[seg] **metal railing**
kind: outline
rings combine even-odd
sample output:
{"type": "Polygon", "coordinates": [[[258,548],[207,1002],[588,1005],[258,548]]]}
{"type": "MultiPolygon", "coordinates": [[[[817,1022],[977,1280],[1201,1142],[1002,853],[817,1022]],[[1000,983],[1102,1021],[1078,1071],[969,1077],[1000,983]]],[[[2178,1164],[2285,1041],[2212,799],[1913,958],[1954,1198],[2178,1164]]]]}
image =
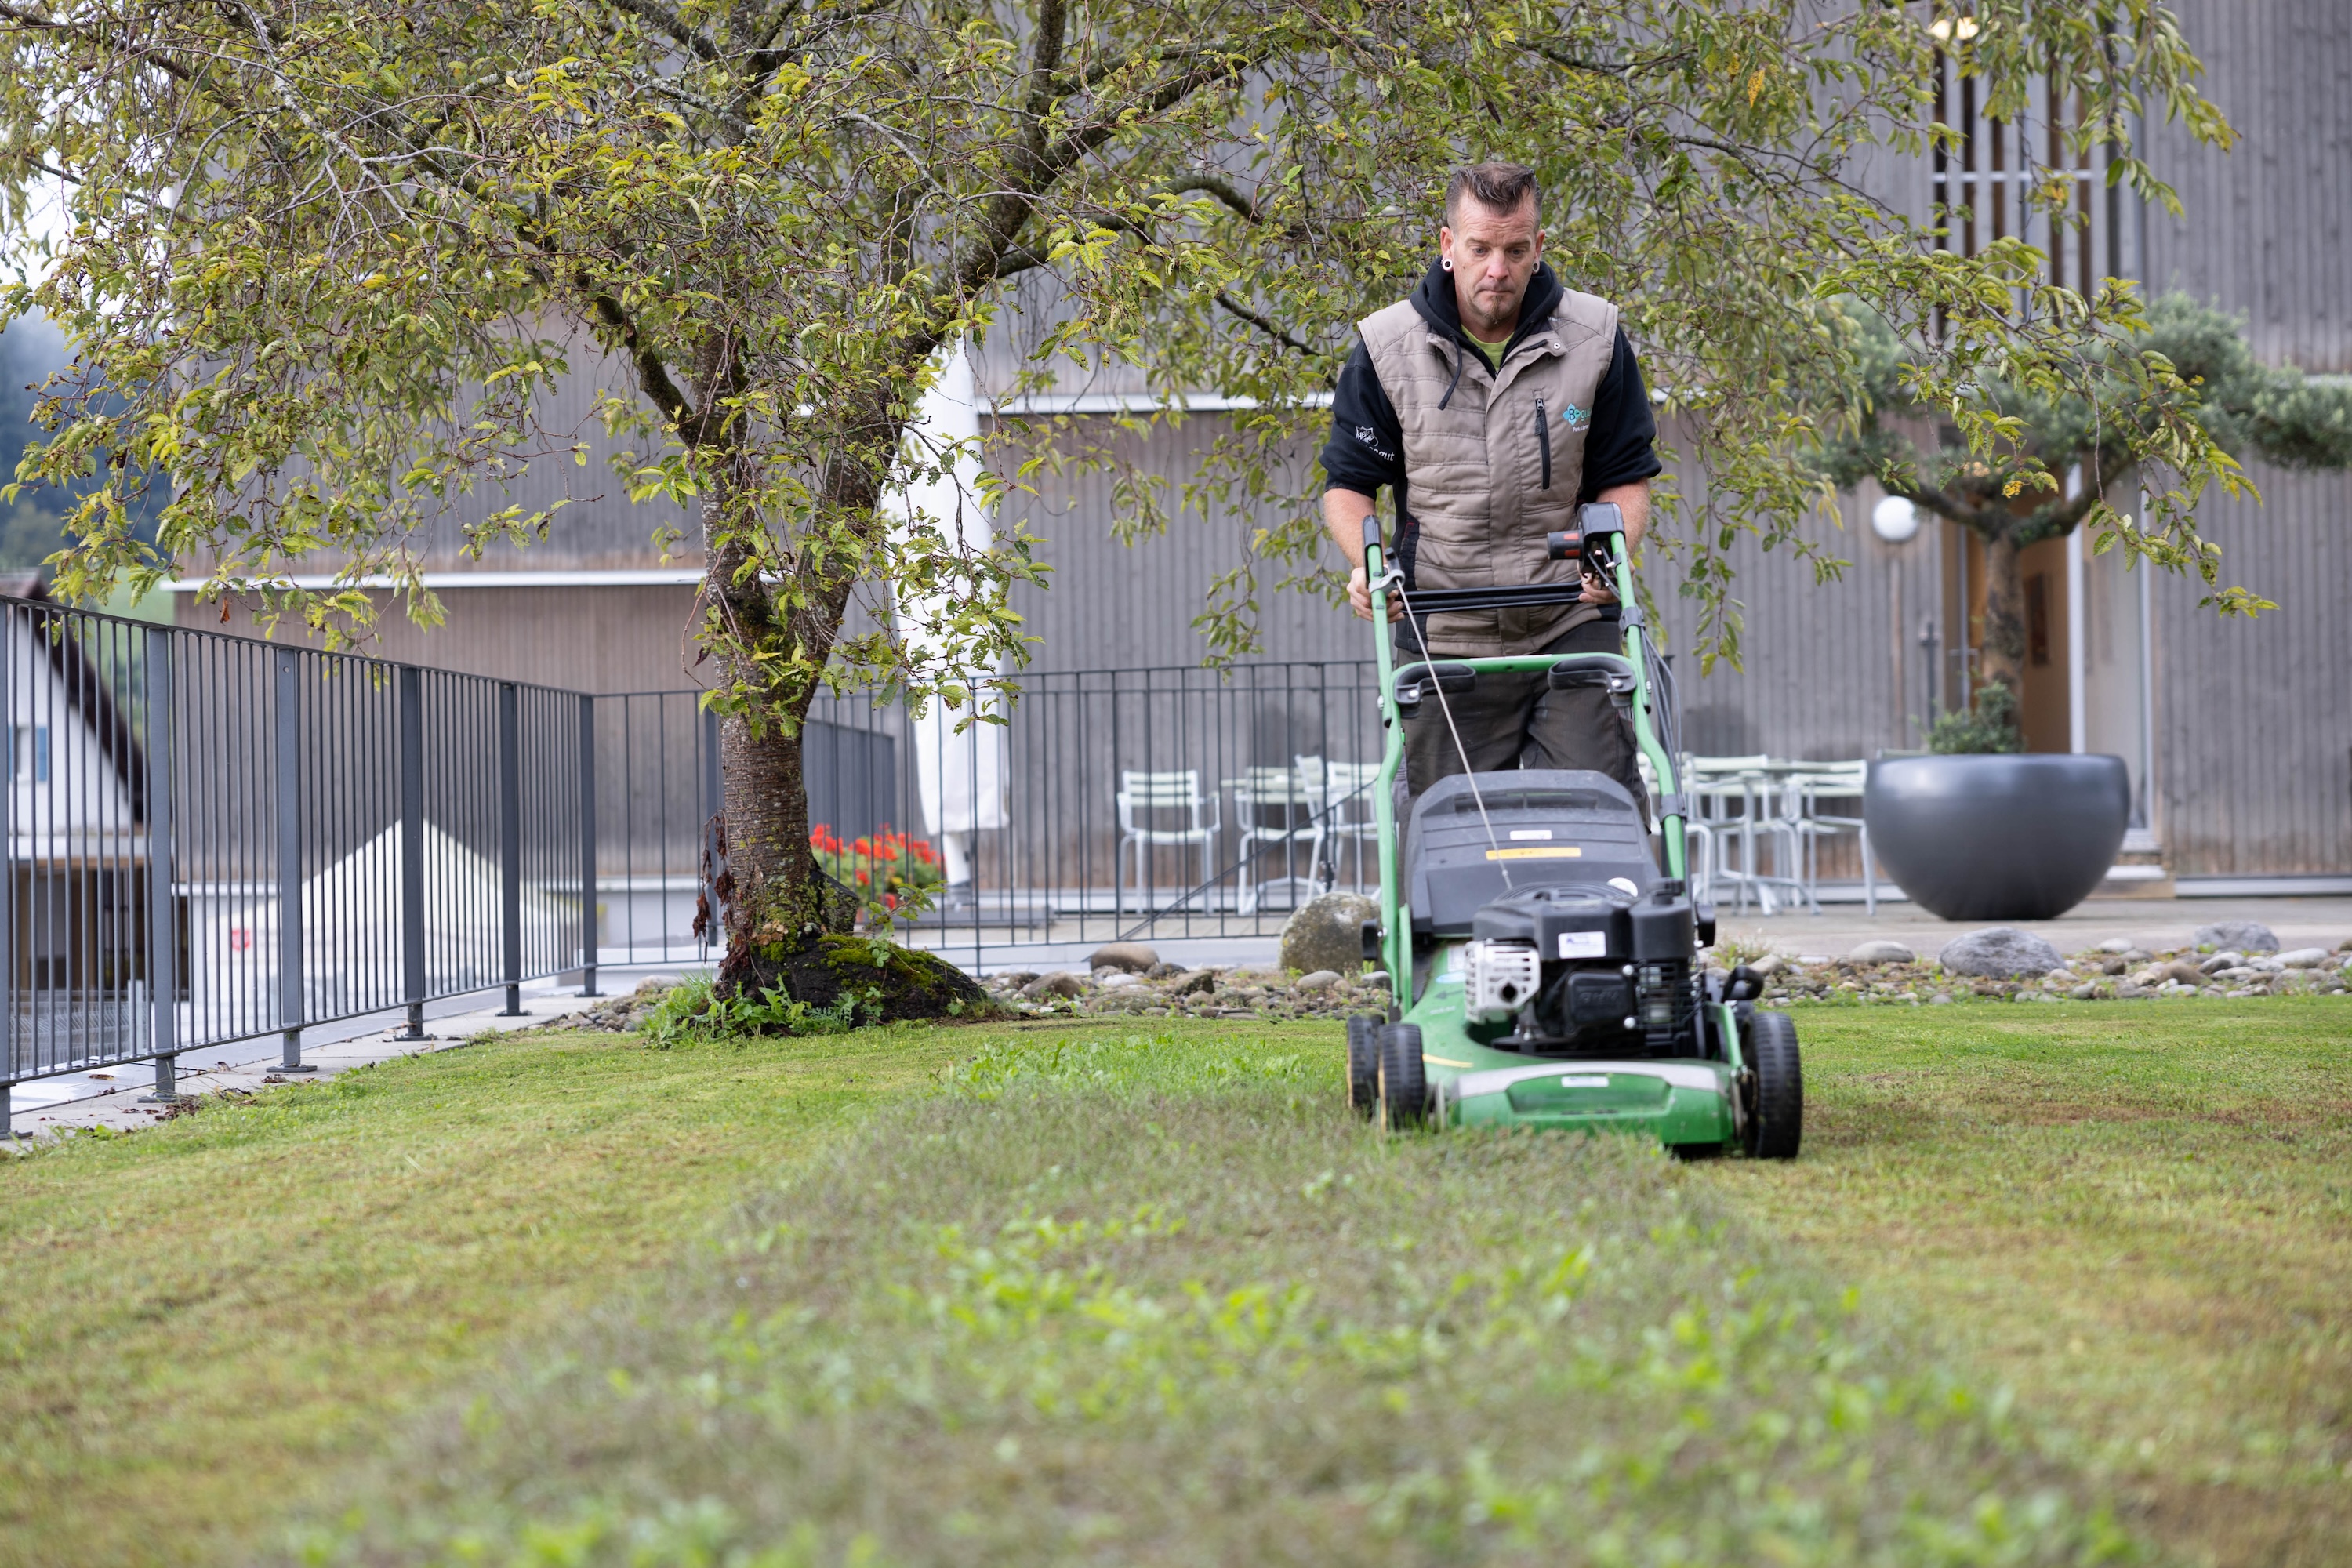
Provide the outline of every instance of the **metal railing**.
{"type": "MultiPolygon", "coordinates": [[[[901,937],[972,964],[991,951],[1119,939],[1274,935],[1302,900],[1328,887],[1370,891],[1378,880],[1370,791],[1380,752],[1371,661],[1024,674],[1018,701],[989,724],[937,708],[918,719],[894,700],[820,695],[803,744],[811,820],[835,873],[878,903],[887,888],[913,880],[921,913],[896,912],[901,937]],[[1130,775],[1161,780],[1154,792],[1121,789],[1130,775]]],[[[716,728],[689,689],[599,700],[600,801],[615,788],[640,805],[630,816],[606,804],[599,817],[608,965],[684,955],[704,818],[717,809],[716,728]],[[694,786],[672,760],[690,734],[709,780],[694,786]],[[649,756],[644,740],[657,734],[672,743],[649,756]]]]}
{"type": "Polygon", "coordinates": [[[0,902],[0,1111],[9,1086],[26,1079],[152,1058],[158,1099],[173,1097],[173,1059],[183,1051],[279,1032],[284,1070],[299,1071],[303,1027],[404,1009],[409,1035],[421,1037],[426,1003],[500,985],[516,1013],[523,983],[575,969],[593,986],[594,699],[576,693],[110,617],[37,601],[0,600],[0,695],[6,704],[8,883],[0,902]]]}
{"type": "Polygon", "coordinates": [[[1121,939],[1265,936],[1276,933],[1301,900],[1328,887],[1370,891],[1378,883],[1370,789],[1381,751],[1374,666],[1370,661],[1051,672],[1021,676],[1019,701],[995,724],[957,726],[966,716],[936,709],[915,720],[902,707],[855,698],[821,699],[813,713],[842,731],[885,739],[896,755],[888,790],[877,795],[830,773],[813,745],[807,769],[814,822],[830,825],[820,804],[828,798],[866,804],[859,826],[886,826],[919,839],[940,862],[926,913],[900,922],[909,940],[976,964],[989,950],[1121,939]]]}
{"type": "MultiPolygon", "coordinates": [[[[10,1086],[25,1080],[152,1059],[158,1098],[172,1098],[178,1054],[278,1033],[283,1071],[299,1072],[304,1028],[390,1014],[422,1038],[427,1004],[500,987],[513,1015],[524,984],[558,976],[594,993],[598,968],[709,963],[714,824],[722,802],[717,722],[692,690],[593,695],[118,618],[34,600],[0,600],[0,697],[6,704],[8,881],[0,900],[0,1115],[10,1086]]],[[[1370,885],[1370,776],[1380,733],[1369,661],[1031,675],[1002,723],[957,727],[960,715],[854,698],[821,699],[804,737],[805,777],[831,867],[880,906],[911,882],[924,896],[892,911],[907,939],[976,963],[987,949],[1118,938],[1269,934],[1315,889],[1370,885]]]]}

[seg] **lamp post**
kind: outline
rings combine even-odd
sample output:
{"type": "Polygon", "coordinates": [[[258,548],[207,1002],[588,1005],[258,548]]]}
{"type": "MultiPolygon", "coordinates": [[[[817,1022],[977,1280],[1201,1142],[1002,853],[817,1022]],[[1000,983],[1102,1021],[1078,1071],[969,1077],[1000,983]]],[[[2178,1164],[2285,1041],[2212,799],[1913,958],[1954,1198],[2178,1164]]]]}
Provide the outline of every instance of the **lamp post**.
{"type": "Polygon", "coordinates": [[[1870,520],[1873,532],[1883,542],[1897,548],[1892,558],[1890,578],[1890,642],[1891,688],[1895,711],[1895,730],[1899,740],[1905,732],[1904,697],[1904,607],[1902,558],[1899,547],[1912,540],[1920,530],[1917,510],[1908,499],[1891,495],[1881,498],[1873,508],[1870,520]]]}

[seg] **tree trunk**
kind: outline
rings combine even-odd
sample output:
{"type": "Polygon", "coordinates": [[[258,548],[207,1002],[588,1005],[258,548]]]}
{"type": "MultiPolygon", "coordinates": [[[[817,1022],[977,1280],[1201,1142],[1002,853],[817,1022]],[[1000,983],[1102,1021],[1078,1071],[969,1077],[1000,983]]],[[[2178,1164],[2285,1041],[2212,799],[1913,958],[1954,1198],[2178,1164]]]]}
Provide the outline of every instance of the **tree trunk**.
{"type": "Polygon", "coordinates": [[[2019,546],[2011,530],[1983,534],[1987,599],[1979,652],[1979,679],[1980,683],[1999,682],[2021,701],[2024,658],[2027,647],[2019,546]]]}
{"type": "MultiPolygon", "coordinates": [[[[781,713],[762,704],[758,723],[740,710],[721,717],[719,755],[724,796],[719,875],[714,879],[726,950],[715,981],[721,997],[758,996],[772,990],[812,1007],[842,1010],[856,1022],[987,1016],[992,1007],[973,980],[932,954],[850,934],[857,907],[856,897],[825,877],[812,850],[802,731],[815,691],[812,685],[787,700],[781,713]]],[[[709,549],[702,602],[721,607],[729,623],[752,649],[776,639],[792,639],[821,662],[837,637],[848,600],[849,584],[814,595],[815,603],[780,622],[756,574],[740,574],[744,552],[732,546],[709,549]]],[[[723,689],[759,693],[770,679],[740,647],[713,649],[723,689]]],[[[724,533],[709,526],[728,499],[715,494],[706,500],[706,541],[724,533]]]]}

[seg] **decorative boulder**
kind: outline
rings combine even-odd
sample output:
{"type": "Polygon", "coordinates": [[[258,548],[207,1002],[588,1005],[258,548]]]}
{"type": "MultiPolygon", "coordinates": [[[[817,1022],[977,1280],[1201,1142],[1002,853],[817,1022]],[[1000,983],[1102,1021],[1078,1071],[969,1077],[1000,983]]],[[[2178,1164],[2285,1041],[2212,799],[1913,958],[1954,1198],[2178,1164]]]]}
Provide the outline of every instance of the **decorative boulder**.
{"type": "Polygon", "coordinates": [[[2279,950],[2278,939],[2267,926],[2252,921],[2225,921],[2197,928],[2191,944],[2200,948],[2210,943],[2218,949],[2234,950],[2242,953],[2276,953],[2279,950]]]}
{"type": "Polygon", "coordinates": [[[1156,952],[1150,945],[1132,942],[1115,942],[1097,949],[1086,961],[1090,972],[1107,967],[1140,975],[1160,963],[1156,952]]]}
{"type": "Polygon", "coordinates": [[[1344,974],[1360,972],[1364,965],[1361,931],[1364,921],[1380,919],[1380,907],[1374,900],[1354,893],[1331,892],[1318,896],[1300,907],[1286,922],[1280,939],[1280,964],[1286,970],[1308,973],[1328,970],[1344,974]]]}
{"type": "Polygon", "coordinates": [[[2329,955],[2325,948],[2310,947],[2282,952],[2278,956],[2282,967],[2289,969],[2311,969],[2324,966],[2329,955]]]}
{"type": "Polygon", "coordinates": [[[1074,998],[1081,994],[1084,984],[1078,975],[1066,972],[1057,972],[1042,975],[1024,985],[1021,994],[1031,1000],[1044,1000],[1055,998],[1074,998]]]}
{"type": "Polygon", "coordinates": [[[1304,975],[1297,982],[1295,989],[1302,993],[1316,992],[1328,989],[1339,983],[1341,977],[1339,973],[1328,969],[1313,972],[1304,975]]]}
{"type": "Polygon", "coordinates": [[[1176,997],[1196,994],[1205,995],[1215,991],[1218,977],[1215,972],[1204,969],[1180,973],[1168,985],[1168,994],[1176,997]]]}
{"type": "Polygon", "coordinates": [[[1944,946],[1938,960],[1946,971],[1981,977],[2000,979],[2042,974],[2063,964],[2062,955],[2045,939],[2008,927],[1993,927],[1969,933],[1944,946]]]}
{"type": "Polygon", "coordinates": [[[1859,965],[1875,965],[1892,963],[1908,963],[1916,962],[1916,955],[1908,947],[1898,942],[1882,939],[1862,942],[1849,954],[1847,963],[1859,965]]]}

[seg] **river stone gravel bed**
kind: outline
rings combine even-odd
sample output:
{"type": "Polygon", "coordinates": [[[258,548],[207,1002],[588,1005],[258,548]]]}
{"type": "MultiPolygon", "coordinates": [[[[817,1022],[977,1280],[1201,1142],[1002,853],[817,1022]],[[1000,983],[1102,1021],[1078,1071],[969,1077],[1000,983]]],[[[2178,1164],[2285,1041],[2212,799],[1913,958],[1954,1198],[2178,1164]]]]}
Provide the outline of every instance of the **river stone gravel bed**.
{"type": "Polygon", "coordinates": [[[1754,965],[1766,978],[1765,1002],[1906,1005],[1935,1005],[1975,998],[2022,1003],[2144,999],[2163,996],[2243,997],[2279,994],[2344,994],[2352,984],[2352,951],[2286,955],[2305,961],[2292,967],[2273,957],[2185,949],[2146,950],[2134,948],[2121,953],[2094,948],[2073,955],[2042,974],[1998,979],[1952,973],[1931,958],[1903,963],[1769,957],[1754,965]]]}
{"type": "MultiPolygon", "coordinates": [[[[2221,997],[2342,994],[2352,988],[2352,938],[2334,950],[2305,949],[2277,956],[2183,949],[2080,952],[2044,974],[2006,979],[1983,978],[1946,971],[1934,957],[1893,963],[1881,956],[1891,944],[1867,943],[1848,960],[1774,955],[1757,961],[1768,1004],[1924,1005],[1975,999],[2037,1003],[2185,996],[2221,997]]],[[[1141,974],[1105,965],[1095,971],[1007,972],[982,977],[982,989],[1011,1014],[1030,1017],[1139,1016],[1205,1018],[1343,1019],[1355,1013],[1381,1013],[1387,1006],[1386,976],[1365,973],[1299,974],[1247,967],[1190,970],[1157,963],[1141,974]]],[[[618,1031],[640,1027],[670,983],[657,979],[565,1020],[567,1027],[618,1031]]]]}
{"type": "Polygon", "coordinates": [[[992,998],[1024,1016],[1116,1016],[1343,1019],[1353,1013],[1377,1011],[1386,1005],[1385,977],[1323,971],[1306,976],[1268,969],[1243,968],[1182,969],[1160,963],[1140,976],[1104,967],[1090,974],[1067,970],[1042,974],[1019,971],[983,976],[981,984],[992,998]]]}

